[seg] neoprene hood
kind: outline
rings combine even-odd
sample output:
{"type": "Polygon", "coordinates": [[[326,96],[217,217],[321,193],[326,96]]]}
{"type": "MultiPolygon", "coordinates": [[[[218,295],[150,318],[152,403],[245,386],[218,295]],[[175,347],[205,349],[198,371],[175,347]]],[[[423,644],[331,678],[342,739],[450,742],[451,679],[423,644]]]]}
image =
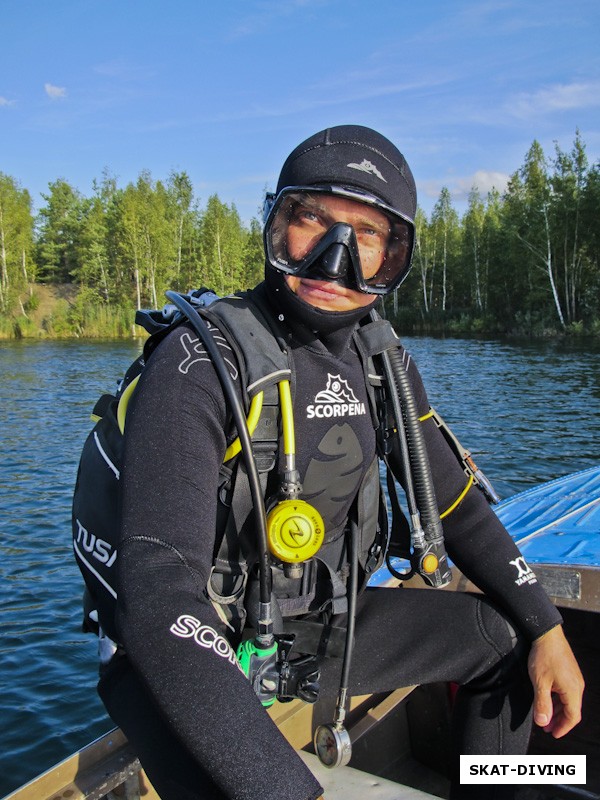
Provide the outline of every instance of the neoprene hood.
{"type": "Polygon", "coordinates": [[[403,155],[386,137],[367,127],[354,125],[344,125],[326,129],[313,135],[296,147],[287,158],[282,168],[277,185],[277,194],[286,187],[297,186],[303,187],[333,185],[358,189],[373,195],[387,205],[414,221],[417,204],[416,186],[412,173],[403,155]]]}
{"type": "MultiPolygon", "coordinates": [[[[402,153],[384,136],[372,129],[357,125],[342,125],[323,130],[311,136],[296,147],[285,160],[278,179],[276,195],[288,187],[317,188],[338,187],[369,195],[413,224],[417,206],[416,186],[412,173],[402,153]]],[[[290,290],[283,274],[265,258],[265,276],[267,291],[275,308],[319,333],[327,333],[355,323],[368,314],[380,297],[374,294],[371,305],[345,312],[327,311],[309,305],[290,290]]]]}

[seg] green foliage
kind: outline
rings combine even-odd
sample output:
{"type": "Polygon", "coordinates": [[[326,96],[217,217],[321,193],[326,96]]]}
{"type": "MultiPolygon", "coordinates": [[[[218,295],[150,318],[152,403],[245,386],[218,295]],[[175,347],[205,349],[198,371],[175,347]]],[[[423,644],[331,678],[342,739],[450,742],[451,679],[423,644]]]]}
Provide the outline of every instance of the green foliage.
{"type": "Polygon", "coordinates": [[[42,335],[40,331],[33,321],[26,317],[21,317],[9,319],[7,318],[0,318],[0,338],[5,339],[11,339],[38,338],[42,335]]]}
{"type": "Polygon", "coordinates": [[[78,333],[72,330],[71,324],[70,305],[65,299],[60,299],[56,304],[51,314],[43,319],[43,330],[45,335],[54,338],[69,338],[78,333]]]}
{"type": "Polygon", "coordinates": [[[243,272],[241,278],[241,288],[249,288],[258,284],[262,279],[264,275],[265,258],[263,244],[262,227],[260,222],[256,218],[252,218],[250,225],[250,229],[245,238],[243,254],[243,272]]]}
{"type": "Polygon", "coordinates": [[[32,312],[36,311],[39,307],[39,303],[40,303],[38,295],[33,289],[24,303],[24,308],[26,312],[32,312]]]}
{"type": "MultiPolygon", "coordinates": [[[[223,203],[215,193],[201,206],[187,172],[172,172],[166,181],[154,180],[147,170],[123,188],[107,171],[94,185],[91,197],[84,197],[61,178],[51,183],[37,218],[33,220],[30,195],[11,177],[0,173],[0,336],[70,336],[105,337],[139,335],[132,325],[135,307],[161,306],[167,288],[186,291],[204,285],[223,295],[256,285],[265,273],[261,225],[255,218],[244,226],[234,204],[223,203]],[[39,308],[39,299],[32,287],[36,280],[54,286],[68,285],[64,297],[49,311],[39,308]]],[[[473,186],[465,214],[459,219],[449,190],[444,186],[429,219],[421,208],[416,215],[417,238],[411,275],[385,305],[402,331],[539,335],[600,335],[600,164],[589,165],[581,136],[577,131],[571,149],[563,152],[557,145],[550,158],[535,140],[502,196],[495,190],[484,196],[473,186]]]]}
{"type": "Polygon", "coordinates": [[[206,285],[210,286],[220,295],[229,294],[243,283],[244,267],[245,236],[238,213],[234,205],[230,206],[221,202],[216,194],[208,199],[206,210],[201,219],[200,238],[203,272],[206,285]]]}
{"type": "Polygon", "coordinates": [[[80,312],[78,319],[80,335],[83,338],[115,338],[134,337],[139,335],[133,322],[135,311],[132,305],[110,307],[102,305],[88,306],[80,312]]]}
{"type": "Polygon", "coordinates": [[[25,290],[30,280],[36,279],[31,258],[33,247],[33,222],[31,210],[31,199],[28,192],[20,188],[17,182],[9,176],[0,173],[0,313],[8,312],[11,294],[25,290]]]}
{"type": "Polygon", "coordinates": [[[49,184],[49,193],[41,196],[47,204],[41,208],[37,220],[37,233],[36,254],[39,278],[43,281],[51,283],[69,283],[77,271],[77,251],[81,229],[81,220],[83,212],[83,197],[63,179],[59,179],[49,184]]]}
{"type": "Polygon", "coordinates": [[[512,175],[503,197],[495,190],[483,199],[475,186],[469,195],[468,208],[462,219],[458,220],[447,188],[442,189],[429,221],[420,209],[416,218],[417,240],[412,273],[388,307],[406,330],[423,330],[501,333],[541,336],[597,331],[596,321],[600,318],[600,226],[600,166],[589,167],[583,142],[577,131],[572,149],[565,153],[557,147],[553,158],[548,160],[539,143],[534,141],[526,155],[523,166],[512,175]]]}

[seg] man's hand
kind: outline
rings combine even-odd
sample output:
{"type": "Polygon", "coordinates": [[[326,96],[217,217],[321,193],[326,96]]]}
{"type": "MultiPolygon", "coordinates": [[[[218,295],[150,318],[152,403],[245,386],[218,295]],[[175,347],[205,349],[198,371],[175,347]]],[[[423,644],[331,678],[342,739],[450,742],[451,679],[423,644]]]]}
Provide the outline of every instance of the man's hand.
{"type": "Polygon", "coordinates": [[[533,642],[528,661],[529,674],[534,690],[533,715],[535,723],[556,738],[560,738],[569,732],[581,719],[581,708],[584,685],[584,680],[570,646],[565,637],[561,626],[557,626],[533,642]]]}

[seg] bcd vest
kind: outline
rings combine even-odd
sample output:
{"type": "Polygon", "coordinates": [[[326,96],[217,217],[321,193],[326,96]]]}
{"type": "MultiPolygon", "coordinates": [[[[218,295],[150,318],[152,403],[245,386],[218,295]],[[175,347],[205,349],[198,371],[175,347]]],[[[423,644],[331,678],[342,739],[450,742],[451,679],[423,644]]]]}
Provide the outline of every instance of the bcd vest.
{"type": "MultiPolygon", "coordinates": [[[[96,404],[93,416],[98,419],[82,449],[73,500],[72,525],[74,555],[85,581],[84,610],[84,630],[103,631],[112,641],[119,641],[115,625],[116,591],[116,564],[120,526],[119,509],[119,483],[123,452],[123,437],[117,419],[120,399],[132,380],[140,374],[158,343],[183,320],[179,317],[173,320],[164,312],[141,312],[136,320],[151,333],[142,355],[130,366],[116,395],[103,395],[96,404]]],[[[264,301],[258,290],[216,300],[207,308],[197,307],[199,313],[219,329],[236,355],[246,404],[259,392],[265,392],[259,424],[252,435],[252,445],[266,501],[276,491],[275,469],[279,451],[279,416],[278,381],[292,378],[291,364],[284,343],[268,313],[263,313],[264,301]]],[[[258,586],[254,568],[257,560],[253,506],[243,458],[238,456],[221,466],[215,555],[207,592],[217,611],[232,629],[240,634],[245,624],[253,625],[258,586]]],[[[279,565],[273,563],[273,587],[282,620],[319,609],[339,613],[346,611],[344,536],[322,546],[316,556],[305,565],[303,578],[287,578],[279,565]]],[[[388,537],[387,514],[380,480],[377,457],[366,471],[351,512],[360,532],[359,559],[363,585],[383,561],[388,537]]],[[[381,413],[374,393],[380,382],[370,357],[374,349],[363,329],[357,328],[354,341],[362,358],[374,427],[379,427],[381,413]]]]}

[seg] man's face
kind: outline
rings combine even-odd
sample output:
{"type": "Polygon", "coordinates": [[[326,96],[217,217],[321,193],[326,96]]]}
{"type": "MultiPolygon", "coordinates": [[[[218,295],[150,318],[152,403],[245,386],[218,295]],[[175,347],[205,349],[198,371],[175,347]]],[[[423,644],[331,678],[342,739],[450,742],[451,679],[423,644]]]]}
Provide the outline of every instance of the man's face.
{"type": "MultiPolygon", "coordinates": [[[[389,222],[385,214],[372,207],[353,200],[332,195],[316,195],[307,198],[306,202],[297,204],[289,221],[287,235],[287,249],[292,259],[300,261],[335,223],[342,222],[352,226],[356,236],[364,277],[369,278],[376,274],[382,264],[390,234],[389,222]]],[[[287,275],[285,279],[290,289],[300,298],[314,307],[327,311],[348,311],[367,306],[373,302],[374,296],[345,287],[335,282],[316,278],[287,275]]]]}

